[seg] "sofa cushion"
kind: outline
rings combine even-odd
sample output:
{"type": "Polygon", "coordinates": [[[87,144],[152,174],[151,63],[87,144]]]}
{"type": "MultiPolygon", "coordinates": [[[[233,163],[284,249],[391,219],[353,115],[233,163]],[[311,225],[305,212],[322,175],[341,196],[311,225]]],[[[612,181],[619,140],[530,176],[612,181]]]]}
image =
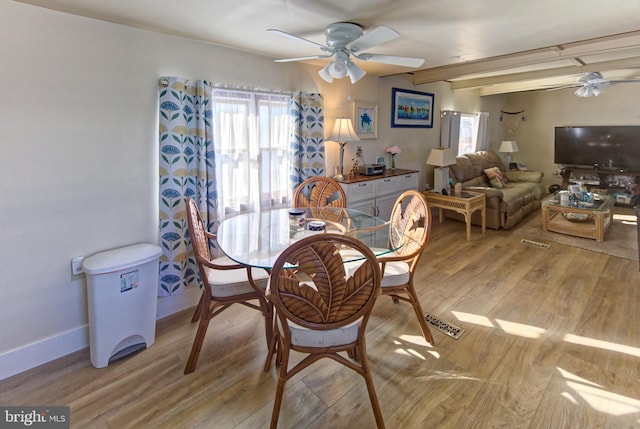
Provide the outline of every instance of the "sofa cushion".
{"type": "Polygon", "coordinates": [[[502,170],[504,175],[510,182],[541,182],[543,177],[543,173],[538,171],[522,170],[506,171],[502,170]]]}
{"type": "Polygon", "coordinates": [[[488,168],[494,167],[498,167],[501,171],[505,171],[505,167],[499,156],[494,151],[480,151],[478,152],[466,154],[456,157],[456,163],[449,167],[452,174],[456,181],[462,183],[470,180],[473,178],[484,175],[483,171],[488,168]]]}
{"type": "Polygon", "coordinates": [[[494,188],[500,189],[504,188],[506,184],[506,180],[498,167],[491,167],[493,168],[484,169],[484,173],[487,177],[494,188]]]}
{"type": "Polygon", "coordinates": [[[456,182],[461,183],[465,182],[475,177],[475,170],[471,162],[465,155],[456,157],[456,163],[448,167],[451,171],[456,182]]]}

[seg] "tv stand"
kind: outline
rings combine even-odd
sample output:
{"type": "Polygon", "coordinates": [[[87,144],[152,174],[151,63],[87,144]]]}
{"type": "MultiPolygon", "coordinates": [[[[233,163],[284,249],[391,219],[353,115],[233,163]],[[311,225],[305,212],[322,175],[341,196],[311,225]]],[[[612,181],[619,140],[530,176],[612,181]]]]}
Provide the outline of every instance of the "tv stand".
{"type": "Polygon", "coordinates": [[[636,195],[640,194],[640,171],[635,170],[617,169],[609,167],[604,167],[596,166],[592,167],[582,166],[564,166],[562,177],[562,188],[567,189],[571,181],[578,182],[583,182],[589,189],[593,188],[609,190],[609,194],[618,193],[625,188],[611,181],[613,176],[623,176],[633,178],[631,186],[633,194],[636,195]],[[599,180],[595,181],[586,179],[575,178],[579,175],[597,176],[599,180]]]}

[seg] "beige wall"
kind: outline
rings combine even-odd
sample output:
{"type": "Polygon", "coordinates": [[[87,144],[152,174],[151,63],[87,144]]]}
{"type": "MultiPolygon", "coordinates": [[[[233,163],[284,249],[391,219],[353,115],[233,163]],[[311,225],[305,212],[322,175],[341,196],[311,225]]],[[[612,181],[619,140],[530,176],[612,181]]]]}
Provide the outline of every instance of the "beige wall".
{"type": "Polygon", "coordinates": [[[554,91],[538,91],[500,96],[504,103],[500,108],[509,111],[526,110],[526,122],[520,126],[513,135],[518,144],[520,152],[514,155],[514,159],[526,164],[528,168],[543,171],[545,175],[545,186],[562,181],[553,173],[561,168],[553,162],[554,140],[554,127],[572,125],[640,125],[640,83],[620,84],[606,88],[604,94],[597,97],[581,98],[574,95],[574,88],[554,91]]]}
{"type": "Polygon", "coordinates": [[[298,89],[317,91],[313,79],[300,66],[275,64],[271,59],[169,36],[60,13],[15,2],[0,2],[0,80],[2,84],[0,107],[0,130],[3,165],[0,169],[1,205],[0,288],[2,295],[0,317],[0,378],[10,373],[12,365],[36,365],[41,356],[55,357],[87,346],[87,310],[85,281],[71,279],[70,258],[138,242],[156,242],[158,223],[157,182],[158,78],[168,74],[223,83],[286,90],[298,89]]]}

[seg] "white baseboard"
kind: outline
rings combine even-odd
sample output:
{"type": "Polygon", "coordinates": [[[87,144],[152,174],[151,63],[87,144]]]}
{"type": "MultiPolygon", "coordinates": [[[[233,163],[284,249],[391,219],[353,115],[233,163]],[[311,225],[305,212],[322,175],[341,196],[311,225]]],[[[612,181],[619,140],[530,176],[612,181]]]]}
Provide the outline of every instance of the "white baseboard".
{"type": "Polygon", "coordinates": [[[59,334],[14,350],[9,351],[0,355],[0,380],[10,377],[19,373],[33,368],[89,346],[89,335],[88,324],[82,327],[59,334]]]}
{"type": "Polygon", "coordinates": [[[168,297],[159,297],[157,305],[157,320],[161,319],[196,305],[197,304],[201,294],[201,290],[197,287],[190,287],[179,294],[168,297]]]}
{"type": "MultiPolygon", "coordinates": [[[[0,354],[0,380],[7,378],[85,348],[89,347],[89,330],[88,324],[80,327],[4,353],[0,354]]],[[[158,320],[184,310],[197,304],[201,291],[197,287],[188,289],[180,294],[169,297],[158,297],[156,319],[158,320]]]]}

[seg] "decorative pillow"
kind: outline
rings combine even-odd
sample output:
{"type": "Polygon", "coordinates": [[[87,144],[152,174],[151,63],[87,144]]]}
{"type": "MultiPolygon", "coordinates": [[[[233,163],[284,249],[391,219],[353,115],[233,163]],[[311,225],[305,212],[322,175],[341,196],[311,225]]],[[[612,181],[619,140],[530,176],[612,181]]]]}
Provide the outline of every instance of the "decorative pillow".
{"type": "Polygon", "coordinates": [[[492,186],[497,189],[501,189],[505,187],[506,180],[503,174],[498,167],[489,168],[484,170],[484,171],[492,186]]]}

